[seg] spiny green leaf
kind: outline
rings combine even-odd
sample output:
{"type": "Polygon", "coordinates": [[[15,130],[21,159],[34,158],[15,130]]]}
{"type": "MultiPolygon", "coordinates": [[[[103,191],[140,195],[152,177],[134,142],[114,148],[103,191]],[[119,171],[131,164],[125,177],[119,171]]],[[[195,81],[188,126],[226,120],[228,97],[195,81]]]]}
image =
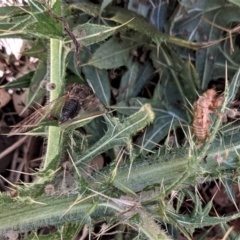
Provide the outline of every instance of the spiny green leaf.
{"type": "Polygon", "coordinates": [[[240,1],[238,0],[229,0],[229,2],[230,2],[237,5],[239,8],[240,6],[240,1]]]}
{"type": "Polygon", "coordinates": [[[33,0],[29,0],[29,4],[32,12],[35,13],[44,13],[42,12],[46,11],[46,7],[40,2],[33,0]]]}
{"type": "Polygon", "coordinates": [[[129,63],[129,68],[122,77],[120,86],[119,91],[118,102],[121,101],[130,99],[134,94],[135,92],[135,87],[136,85],[139,68],[139,65],[137,61],[133,62],[131,60],[131,63],[129,63]]]}
{"type": "Polygon", "coordinates": [[[143,33],[150,37],[156,44],[160,44],[163,42],[169,41],[169,36],[159,31],[144,18],[141,16],[131,11],[125,10],[124,12],[120,9],[122,8],[112,7],[107,10],[107,14],[113,15],[110,19],[123,24],[129,21],[130,21],[128,25],[127,26],[141,33],[143,33]]]}
{"type": "Polygon", "coordinates": [[[119,120],[112,120],[107,117],[105,118],[108,125],[108,129],[105,135],[95,144],[75,160],[75,163],[77,166],[82,163],[86,163],[90,161],[95,157],[103,152],[107,151],[115,146],[122,146],[127,145],[131,143],[131,138],[136,132],[140,130],[149,124],[154,120],[154,115],[149,104],[145,104],[138,112],[125,119],[123,123],[120,123],[119,120]]]}
{"type": "MultiPolygon", "coordinates": [[[[122,8],[116,7],[108,7],[103,11],[102,16],[106,15],[108,19],[110,15],[110,19],[119,23],[124,24],[128,22],[127,26],[139,32],[144,34],[152,39],[156,44],[160,44],[163,42],[169,42],[181,46],[196,49],[200,48],[195,43],[186,41],[182,39],[178,38],[172,37],[159,31],[151,24],[146,21],[146,19],[139,15],[133,12],[126,9],[122,12],[122,8]]],[[[74,9],[79,9],[91,15],[96,16],[100,14],[100,6],[91,4],[78,3],[76,4],[72,4],[69,6],[69,10],[74,9]]]]}
{"type": "Polygon", "coordinates": [[[24,30],[25,30],[26,34],[30,34],[35,36],[48,39],[51,38],[61,39],[63,38],[62,27],[61,22],[58,21],[51,16],[46,13],[41,13],[33,15],[35,16],[36,22],[32,23],[27,25],[24,30]]]}
{"type": "Polygon", "coordinates": [[[32,44],[31,48],[28,49],[23,51],[23,55],[25,56],[34,57],[39,59],[43,61],[46,59],[47,51],[48,50],[46,45],[50,44],[48,43],[50,42],[43,41],[39,39],[37,41],[32,44]]]}
{"type": "Polygon", "coordinates": [[[2,87],[7,88],[28,88],[30,85],[32,79],[34,75],[34,72],[32,71],[26,74],[21,77],[17,78],[15,81],[9,82],[6,84],[1,86],[2,89],[2,87]]]}
{"type": "MultiPolygon", "coordinates": [[[[123,13],[121,8],[115,7],[109,7],[103,11],[103,14],[110,15],[110,19],[119,23],[125,24],[123,23],[129,22],[127,26],[134,29],[141,33],[143,33],[152,38],[156,43],[160,43],[168,40],[169,36],[165,34],[160,32],[156,29],[155,30],[154,26],[147,22],[146,19],[139,15],[133,12],[126,9],[125,8],[124,13],[123,13]]],[[[99,13],[100,9],[97,5],[94,9],[94,6],[90,5],[80,4],[73,4],[72,3],[71,8],[78,8],[89,13],[94,14],[94,15],[99,13]]]]}
{"type": "Polygon", "coordinates": [[[154,220],[152,216],[148,213],[142,210],[139,211],[140,217],[141,219],[140,224],[136,224],[147,237],[147,239],[154,240],[162,239],[166,240],[170,240],[171,238],[166,235],[166,234],[159,226],[154,220]]]}
{"type": "Polygon", "coordinates": [[[113,0],[103,0],[101,5],[100,12],[101,13],[113,0]]]}
{"type": "Polygon", "coordinates": [[[108,69],[117,68],[121,66],[127,66],[128,62],[129,54],[130,50],[134,47],[131,43],[124,41],[120,41],[115,37],[113,37],[107,41],[98,48],[93,55],[91,59],[88,63],[89,64],[101,69],[108,69]]]}
{"type": "Polygon", "coordinates": [[[239,88],[240,84],[240,67],[239,69],[235,74],[230,84],[229,89],[229,95],[228,102],[233,101],[239,88]]]}
{"type": "MultiPolygon", "coordinates": [[[[225,78],[225,62],[228,61],[228,75],[231,79],[239,65],[239,49],[233,41],[234,52],[231,51],[229,38],[223,39],[223,34],[225,34],[222,28],[227,28],[235,23],[239,21],[239,9],[230,4],[227,6],[223,7],[225,3],[223,0],[219,1],[213,0],[211,1],[202,1],[193,4],[191,1],[182,1],[181,3],[185,8],[188,13],[187,18],[181,14],[181,11],[179,7],[179,13],[175,15],[175,19],[173,19],[173,26],[172,30],[176,36],[185,36],[186,39],[198,42],[209,41],[209,46],[198,51],[195,57],[196,61],[196,67],[201,83],[201,89],[206,91],[210,80],[214,79],[225,78]],[[199,31],[196,31],[196,26],[198,26],[199,31]]],[[[183,58],[188,58],[192,53],[188,51],[182,51],[177,49],[180,54],[185,56],[183,58]]]]}
{"type": "Polygon", "coordinates": [[[100,69],[90,66],[84,66],[82,69],[84,74],[87,81],[91,83],[92,86],[98,97],[105,106],[109,106],[110,104],[110,98],[111,94],[109,80],[107,71],[104,69],[100,69]]]}
{"type": "Polygon", "coordinates": [[[238,207],[236,203],[235,193],[233,187],[233,182],[229,179],[225,177],[223,180],[223,182],[225,189],[226,193],[228,197],[234,205],[238,211],[239,211],[238,207]]]}
{"type": "Polygon", "coordinates": [[[27,13],[30,9],[30,7],[28,6],[21,7],[17,6],[5,6],[0,8],[0,16],[4,18],[5,16],[6,18],[9,17],[23,15],[27,13]]]}
{"type": "Polygon", "coordinates": [[[41,61],[36,71],[35,72],[30,84],[29,89],[28,97],[27,101],[26,106],[27,107],[31,106],[34,102],[36,102],[44,96],[46,92],[46,90],[41,88],[41,84],[40,84],[42,80],[46,80],[47,70],[46,62],[45,61],[41,61]]]}
{"type": "MultiPolygon", "coordinates": [[[[88,46],[92,44],[100,42],[104,40],[110,36],[113,35],[117,28],[115,27],[109,27],[102,25],[86,23],[84,24],[78,25],[78,26],[74,28],[73,32],[75,36],[80,43],[85,46],[88,46]]],[[[69,41],[70,40],[65,40],[65,43],[68,43],[69,41]]]]}

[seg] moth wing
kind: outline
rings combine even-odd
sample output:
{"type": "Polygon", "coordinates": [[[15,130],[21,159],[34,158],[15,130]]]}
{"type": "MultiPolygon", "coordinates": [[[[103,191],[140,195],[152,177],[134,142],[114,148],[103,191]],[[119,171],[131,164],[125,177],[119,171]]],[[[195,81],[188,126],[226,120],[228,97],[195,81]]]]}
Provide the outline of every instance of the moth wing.
{"type": "Polygon", "coordinates": [[[89,117],[94,116],[100,114],[102,115],[107,112],[107,110],[103,103],[100,100],[97,96],[96,94],[89,96],[84,100],[82,106],[83,110],[83,114],[82,112],[81,117],[89,117]]]}
{"type": "Polygon", "coordinates": [[[56,117],[59,116],[61,110],[63,105],[67,98],[68,97],[67,94],[64,95],[56,99],[44,106],[40,108],[31,114],[31,115],[24,119],[16,125],[12,127],[14,128],[10,131],[9,135],[13,135],[19,133],[24,133],[34,128],[36,128],[41,121],[52,116],[56,117]]]}

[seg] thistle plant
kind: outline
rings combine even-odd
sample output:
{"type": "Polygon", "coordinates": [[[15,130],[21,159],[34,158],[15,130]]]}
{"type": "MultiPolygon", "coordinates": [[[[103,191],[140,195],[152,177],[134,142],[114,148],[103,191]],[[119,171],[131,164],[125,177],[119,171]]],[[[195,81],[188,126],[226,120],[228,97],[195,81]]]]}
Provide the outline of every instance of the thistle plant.
{"type": "MultiPolygon", "coordinates": [[[[118,231],[114,237],[137,239],[178,239],[180,234],[191,240],[195,230],[217,225],[222,226],[223,235],[227,233],[227,223],[240,217],[232,186],[238,182],[239,162],[239,125],[222,123],[223,116],[234,100],[239,86],[239,60],[229,53],[230,39],[224,39],[224,45],[219,41],[222,31],[210,24],[214,20],[216,25],[225,25],[235,21],[239,17],[236,9],[233,14],[236,18],[230,17],[230,9],[239,8],[233,3],[226,5],[202,0],[202,4],[183,1],[179,3],[179,8],[169,21],[164,34],[154,23],[147,20],[149,5],[138,2],[144,10],[139,16],[129,0],[128,9],[122,9],[113,1],[102,1],[102,4],[93,4],[89,1],[62,5],[60,1],[44,3],[30,0],[29,6],[17,7],[5,7],[0,10],[0,21],[1,37],[20,37],[27,40],[31,48],[24,51],[23,55],[36,57],[40,60],[38,67],[29,80],[29,74],[2,86],[6,88],[26,87],[30,88],[26,105],[30,106],[47,92],[40,87],[43,80],[53,83],[57,87],[49,93],[50,102],[55,101],[64,94],[64,88],[70,83],[89,84],[106,109],[105,114],[92,114],[90,118],[72,119],[71,125],[48,122],[39,124],[37,128],[25,133],[27,135],[44,136],[47,140],[46,153],[41,167],[34,175],[36,179],[30,184],[23,183],[19,184],[9,183],[14,190],[14,194],[5,192],[0,194],[0,235],[7,238],[12,232],[17,235],[24,232],[30,232],[27,239],[75,239],[79,232],[97,238],[118,231]],[[200,146],[192,131],[192,106],[208,85],[217,76],[224,77],[223,102],[218,114],[211,114],[211,126],[209,138],[200,146]],[[211,215],[213,200],[203,204],[198,193],[198,185],[213,181],[223,182],[229,198],[236,207],[236,213],[226,216],[215,217],[211,215]],[[193,32],[196,26],[190,22],[197,10],[199,14],[195,20],[208,27],[206,32],[193,32]],[[111,162],[98,169],[92,165],[93,159],[100,156],[108,157],[111,162]],[[55,231],[46,236],[37,234],[37,230],[47,226],[55,226],[55,231]],[[187,198],[194,203],[187,214],[180,210],[187,198]],[[228,18],[220,19],[219,14],[225,7],[228,18]],[[184,39],[184,26],[193,36],[184,39]],[[180,142],[176,133],[180,128],[184,141],[180,142]],[[208,22],[200,20],[204,12],[210,18],[208,22]],[[185,21],[181,13],[183,9],[189,13],[185,21]],[[93,229],[98,224],[102,230],[96,234],[93,229]],[[208,34],[207,42],[201,41],[208,34]],[[169,143],[173,136],[173,144],[169,143]]],[[[161,23],[160,15],[156,16],[155,7],[167,11],[163,6],[155,4],[151,17],[161,23]]],[[[236,240],[239,236],[237,232],[231,231],[236,240]]]]}

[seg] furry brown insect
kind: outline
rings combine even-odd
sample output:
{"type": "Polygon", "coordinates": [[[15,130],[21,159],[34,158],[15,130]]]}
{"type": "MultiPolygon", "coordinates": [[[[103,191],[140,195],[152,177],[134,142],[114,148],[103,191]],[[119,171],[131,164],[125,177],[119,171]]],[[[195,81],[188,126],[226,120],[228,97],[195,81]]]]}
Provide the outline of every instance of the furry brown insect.
{"type": "Polygon", "coordinates": [[[72,89],[69,94],[68,99],[65,103],[62,109],[59,121],[62,123],[66,122],[70,117],[71,119],[77,116],[77,115],[83,106],[86,98],[91,95],[92,91],[93,90],[89,87],[83,84],[76,84],[72,89]]]}
{"type": "Polygon", "coordinates": [[[80,111],[85,113],[81,115],[83,118],[97,115],[101,115],[105,113],[105,109],[100,101],[97,96],[93,93],[91,88],[84,84],[74,84],[70,92],[66,94],[51,102],[45,106],[37,110],[29,116],[15,126],[12,130],[9,135],[12,135],[18,133],[23,133],[32,129],[33,128],[37,127],[39,123],[46,119],[51,119],[53,122],[53,119],[58,118],[59,120],[59,124],[63,125],[72,119],[77,117],[80,111]]]}
{"type": "Polygon", "coordinates": [[[197,139],[202,142],[205,142],[206,140],[209,136],[209,127],[211,123],[210,113],[217,113],[216,109],[221,105],[223,101],[223,97],[221,96],[217,96],[217,94],[216,90],[212,89],[208,89],[207,91],[203,93],[203,95],[199,97],[199,98],[194,104],[194,110],[193,129],[194,133],[197,139]]]}

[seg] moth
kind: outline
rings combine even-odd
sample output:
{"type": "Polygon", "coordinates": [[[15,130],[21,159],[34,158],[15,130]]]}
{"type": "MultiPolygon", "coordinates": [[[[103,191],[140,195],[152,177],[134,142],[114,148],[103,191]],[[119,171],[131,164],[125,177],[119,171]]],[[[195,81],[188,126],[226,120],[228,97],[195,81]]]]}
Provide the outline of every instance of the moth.
{"type": "Polygon", "coordinates": [[[208,90],[204,92],[202,96],[200,96],[198,100],[194,103],[194,111],[193,126],[193,130],[196,137],[200,142],[205,142],[206,140],[209,136],[209,129],[211,122],[210,113],[214,113],[218,114],[217,112],[217,108],[221,106],[223,102],[223,97],[221,96],[217,96],[217,93],[215,89],[208,89],[208,90]]]}
{"type": "Polygon", "coordinates": [[[105,106],[101,102],[97,95],[93,93],[92,89],[88,86],[84,84],[74,84],[71,90],[66,94],[58,98],[44,106],[40,108],[34,112],[29,116],[13,127],[9,135],[20,133],[24,133],[28,131],[41,125],[44,121],[48,122],[54,121],[57,117],[58,121],[58,125],[64,129],[78,120],[92,118],[103,115],[106,111],[105,106]]]}

